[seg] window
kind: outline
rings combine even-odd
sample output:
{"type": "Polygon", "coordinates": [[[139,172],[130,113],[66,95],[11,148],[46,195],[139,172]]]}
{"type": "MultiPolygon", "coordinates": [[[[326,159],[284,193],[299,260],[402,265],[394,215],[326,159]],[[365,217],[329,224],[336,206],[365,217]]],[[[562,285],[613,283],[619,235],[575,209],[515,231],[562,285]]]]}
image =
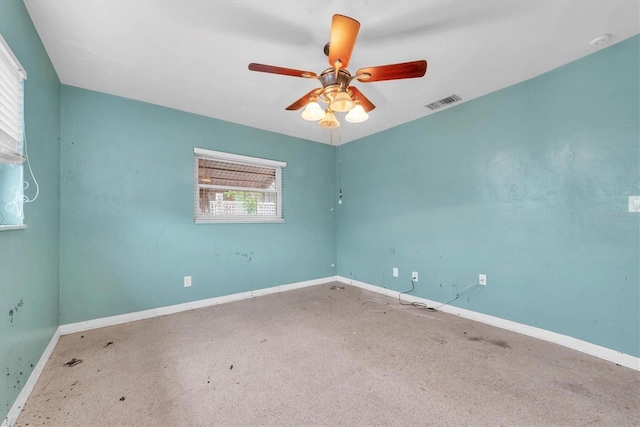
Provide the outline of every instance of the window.
{"type": "Polygon", "coordinates": [[[195,148],[195,190],[195,223],[232,222],[283,222],[282,174],[285,162],[263,159],[195,148]]]}
{"type": "Polygon", "coordinates": [[[19,228],[23,223],[24,184],[22,164],[26,159],[23,149],[24,128],[23,111],[23,82],[27,77],[26,73],[1,35],[0,37],[0,229],[19,228]]]}

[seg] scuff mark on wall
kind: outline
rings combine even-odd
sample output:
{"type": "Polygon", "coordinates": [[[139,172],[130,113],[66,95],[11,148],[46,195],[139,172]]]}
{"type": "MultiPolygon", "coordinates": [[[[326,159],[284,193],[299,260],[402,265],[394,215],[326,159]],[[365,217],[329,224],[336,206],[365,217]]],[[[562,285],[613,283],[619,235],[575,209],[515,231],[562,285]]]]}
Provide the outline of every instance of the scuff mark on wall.
{"type": "Polygon", "coordinates": [[[254,253],[255,252],[251,251],[248,253],[235,252],[235,255],[240,257],[244,257],[247,261],[247,262],[251,262],[253,257],[254,253]]]}
{"type": "Polygon", "coordinates": [[[9,310],[10,323],[13,323],[14,317],[15,316],[18,314],[19,308],[21,308],[24,304],[23,300],[21,299],[13,308],[9,310]]]}

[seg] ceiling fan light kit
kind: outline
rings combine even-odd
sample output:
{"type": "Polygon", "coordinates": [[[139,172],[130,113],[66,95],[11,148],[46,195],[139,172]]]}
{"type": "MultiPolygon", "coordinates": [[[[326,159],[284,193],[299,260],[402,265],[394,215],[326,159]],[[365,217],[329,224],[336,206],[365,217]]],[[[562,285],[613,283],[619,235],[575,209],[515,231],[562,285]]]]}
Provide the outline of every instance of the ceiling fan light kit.
{"type": "Polygon", "coordinates": [[[355,104],[348,93],[341,91],[335,96],[330,105],[330,107],[333,111],[340,112],[348,112],[354,108],[355,104]]]}
{"type": "Polygon", "coordinates": [[[340,123],[336,118],[333,112],[329,109],[327,109],[326,113],[322,119],[318,122],[318,125],[323,128],[330,129],[336,128],[340,126],[340,123]]]}
{"type": "Polygon", "coordinates": [[[364,110],[362,106],[358,104],[345,116],[345,120],[350,123],[359,123],[363,122],[367,120],[369,116],[364,110]]]}
{"type": "Polygon", "coordinates": [[[304,120],[311,121],[317,121],[321,119],[325,116],[325,111],[321,107],[316,101],[312,101],[307,104],[305,109],[301,115],[304,120]]]}
{"type": "Polygon", "coordinates": [[[313,72],[253,63],[249,64],[249,70],[305,78],[313,78],[319,80],[322,87],[310,91],[285,109],[290,111],[297,110],[303,107],[302,118],[309,121],[317,121],[320,127],[331,129],[340,126],[340,122],[336,118],[334,112],[349,112],[344,119],[351,123],[360,123],[368,119],[370,111],[376,107],[355,87],[350,85],[353,79],[363,83],[380,81],[424,77],[427,67],[427,62],[423,60],[365,68],[358,70],[353,77],[347,68],[356,40],[360,25],[358,21],[345,16],[337,14],[333,16],[329,43],[324,48],[331,67],[323,71],[319,76],[313,72]],[[318,103],[319,100],[329,105],[323,110],[318,103]]]}

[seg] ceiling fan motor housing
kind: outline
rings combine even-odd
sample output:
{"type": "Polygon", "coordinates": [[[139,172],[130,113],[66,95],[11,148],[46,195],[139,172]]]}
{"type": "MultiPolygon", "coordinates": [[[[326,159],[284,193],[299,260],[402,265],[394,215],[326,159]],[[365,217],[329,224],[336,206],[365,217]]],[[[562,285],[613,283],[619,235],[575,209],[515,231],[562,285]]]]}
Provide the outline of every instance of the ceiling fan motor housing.
{"type": "Polygon", "coordinates": [[[328,68],[322,72],[320,76],[317,77],[323,86],[322,93],[326,98],[332,99],[338,92],[346,92],[352,79],[351,74],[345,69],[339,69],[337,74],[335,68],[328,68]]]}

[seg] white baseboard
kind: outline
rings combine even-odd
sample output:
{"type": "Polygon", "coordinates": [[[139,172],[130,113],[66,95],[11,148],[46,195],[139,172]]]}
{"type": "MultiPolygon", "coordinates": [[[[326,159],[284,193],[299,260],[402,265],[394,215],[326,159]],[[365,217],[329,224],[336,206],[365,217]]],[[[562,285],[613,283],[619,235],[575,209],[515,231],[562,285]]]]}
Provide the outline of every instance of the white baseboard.
{"type": "Polygon", "coordinates": [[[338,280],[336,275],[324,278],[311,280],[271,287],[218,297],[200,300],[136,312],[62,325],[59,327],[60,335],[64,335],[110,326],[176,313],[246,299],[276,293],[318,285],[338,280]]]}
{"type": "MultiPolygon", "coordinates": [[[[443,312],[460,316],[465,318],[526,335],[564,346],[623,366],[640,371],[640,358],[578,339],[558,333],[508,320],[449,305],[445,305],[437,309],[443,312]]],[[[398,299],[400,292],[346,278],[338,275],[337,281],[398,299]]],[[[430,306],[439,306],[441,303],[403,293],[403,299],[409,302],[420,302],[430,306]]]]}
{"type": "Polygon", "coordinates": [[[39,360],[22,389],[4,420],[1,427],[12,427],[17,420],[22,410],[38,380],[58,341],[60,336],[60,328],[57,328],[54,334],[39,360]]]}

